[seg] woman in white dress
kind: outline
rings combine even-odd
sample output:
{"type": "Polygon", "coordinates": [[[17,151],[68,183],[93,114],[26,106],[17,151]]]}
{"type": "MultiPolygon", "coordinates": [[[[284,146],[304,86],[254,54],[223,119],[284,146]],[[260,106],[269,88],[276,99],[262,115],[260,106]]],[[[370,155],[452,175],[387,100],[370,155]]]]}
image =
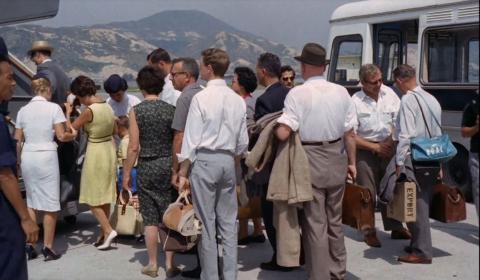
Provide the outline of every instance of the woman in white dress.
{"type": "MultiPolygon", "coordinates": [[[[18,159],[25,185],[28,210],[32,219],[36,222],[36,212],[43,212],[44,241],[42,252],[46,260],[54,260],[60,257],[53,249],[53,244],[57,214],[60,209],[60,175],[57,152],[57,145],[54,139],[55,135],[59,141],[65,142],[72,141],[77,135],[76,131],[67,132],[65,127],[66,119],[59,105],[48,101],[52,98],[51,84],[46,78],[39,78],[32,81],[32,91],[35,96],[31,101],[18,112],[15,135],[17,142],[18,159]]],[[[33,244],[27,246],[28,257],[35,258],[36,254],[33,244]]]]}

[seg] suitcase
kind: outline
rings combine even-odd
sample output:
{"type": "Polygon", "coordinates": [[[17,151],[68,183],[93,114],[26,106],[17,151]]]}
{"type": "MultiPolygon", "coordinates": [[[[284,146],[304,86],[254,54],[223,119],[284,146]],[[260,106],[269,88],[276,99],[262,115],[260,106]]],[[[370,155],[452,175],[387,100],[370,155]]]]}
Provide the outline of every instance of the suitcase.
{"type": "Polygon", "coordinates": [[[430,218],[439,221],[443,223],[449,223],[461,221],[466,219],[466,210],[465,199],[461,191],[456,187],[451,187],[442,183],[440,183],[434,186],[434,190],[430,207],[430,218]]]}
{"type": "Polygon", "coordinates": [[[372,196],[370,191],[355,184],[349,183],[347,182],[344,195],[342,209],[342,223],[349,226],[362,231],[374,228],[374,200],[372,196]]]}

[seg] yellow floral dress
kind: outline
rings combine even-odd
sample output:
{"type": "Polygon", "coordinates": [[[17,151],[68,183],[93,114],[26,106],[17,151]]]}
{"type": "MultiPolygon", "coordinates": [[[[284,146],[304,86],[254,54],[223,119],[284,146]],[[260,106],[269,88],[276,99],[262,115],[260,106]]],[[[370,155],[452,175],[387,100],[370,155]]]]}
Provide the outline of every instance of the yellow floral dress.
{"type": "Polygon", "coordinates": [[[116,171],[117,165],[115,145],[112,139],[115,119],[113,111],[106,102],[92,104],[88,107],[91,111],[93,115],[92,121],[86,124],[84,128],[88,136],[88,142],[82,170],[79,202],[87,204],[91,206],[98,206],[116,202],[116,171]]]}

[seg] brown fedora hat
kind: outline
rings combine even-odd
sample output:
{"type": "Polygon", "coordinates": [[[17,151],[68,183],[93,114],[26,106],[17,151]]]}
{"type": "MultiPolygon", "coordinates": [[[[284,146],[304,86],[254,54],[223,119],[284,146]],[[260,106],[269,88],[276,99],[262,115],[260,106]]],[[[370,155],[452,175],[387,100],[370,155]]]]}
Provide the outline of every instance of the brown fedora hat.
{"type": "Polygon", "coordinates": [[[296,56],[295,59],[303,63],[311,65],[320,66],[326,65],[330,62],[326,58],[326,52],[324,48],[320,45],[316,43],[307,43],[303,48],[302,52],[300,56],[296,56]]]}
{"type": "Polygon", "coordinates": [[[28,52],[28,55],[31,56],[33,52],[38,51],[48,51],[53,52],[53,47],[51,47],[47,41],[46,41],[40,40],[42,41],[34,41],[31,48],[28,52]]]}

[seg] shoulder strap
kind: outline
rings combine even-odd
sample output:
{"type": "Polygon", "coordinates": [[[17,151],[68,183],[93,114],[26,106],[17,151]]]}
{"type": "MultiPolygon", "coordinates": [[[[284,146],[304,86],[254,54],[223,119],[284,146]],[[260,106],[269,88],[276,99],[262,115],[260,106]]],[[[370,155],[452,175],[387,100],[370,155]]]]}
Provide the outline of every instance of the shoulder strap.
{"type": "MultiPolygon", "coordinates": [[[[441,131],[442,129],[441,125],[439,121],[436,117],[434,113],[428,105],[427,107],[432,117],[440,129],[441,131]]],[[[417,93],[424,102],[425,104],[429,104],[427,102],[422,95],[414,91],[412,92],[417,93]]],[[[418,98],[417,101],[418,103],[418,98]]]]}
{"type": "Polygon", "coordinates": [[[426,121],[426,120],[422,106],[419,101],[417,96],[416,95],[414,91],[412,94],[415,98],[418,104],[419,105],[423,120],[424,120],[425,126],[429,136],[431,139],[431,135],[429,127],[426,121]]]}

